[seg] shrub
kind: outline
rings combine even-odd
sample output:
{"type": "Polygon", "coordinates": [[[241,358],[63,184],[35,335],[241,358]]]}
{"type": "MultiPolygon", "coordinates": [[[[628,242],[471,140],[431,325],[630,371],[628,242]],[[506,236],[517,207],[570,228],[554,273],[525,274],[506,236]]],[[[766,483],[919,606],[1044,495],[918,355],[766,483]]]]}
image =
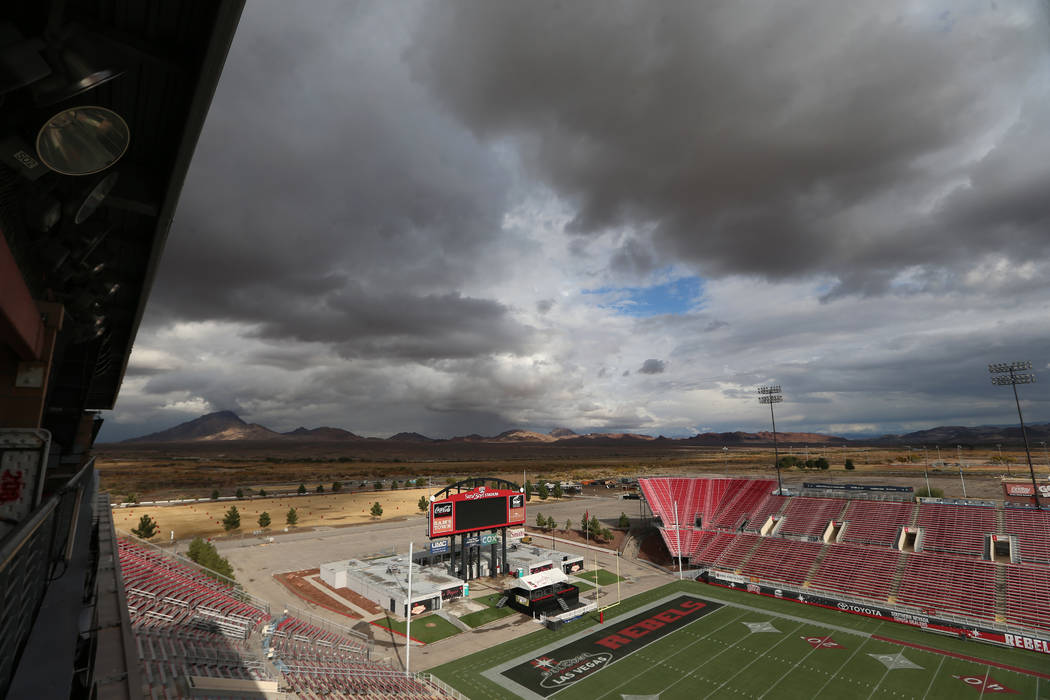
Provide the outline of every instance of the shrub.
{"type": "Polygon", "coordinates": [[[148,514],[142,514],[137,528],[133,528],[130,532],[143,539],[150,539],[156,535],[158,527],[156,521],[151,518],[148,514]]]}
{"type": "Polygon", "coordinates": [[[261,528],[267,528],[271,524],[271,520],[270,515],[266,512],[262,512],[258,519],[258,523],[261,528]]]}
{"type": "Polygon", "coordinates": [[[233,569],[226,558],[220,556],[213,544],[198,537],[191,542],[188,553],[190,559],[207,569],[232,579],[234,575],[233,569]]]}
{"type": "Polygon", "coordinates": [[[378,518],[382,516],[383,512],[383,508],[379,502],[375,502],[371,508],[370,512],[373,517],[378,518]]]}
{"type": "Polygon", "coordinates": [[[301,483],[298,488],[298,492],[299,494],[303,494],[307,493],[307,490],[304,483],[301,483]]]}
{"type": "Polygon", "coordinates": [[[852,459],[846,459],[844,465],[844,469],[847,470],[851,471],[855,469],[855,467],[854,463],[852,459]]]}
{"type": "Polygon", "coordinates": [[[223,518],[223,523],[224,529],[228,532],[232,530],[240,528],[240,516],[236,506],[231,506],[223,518]]]}
{"type": "Polygon", "coordinates": [[[296,525],[298,521],[298,517],[296,509],[294,507],[289,509],[286,515],[286,524],[290,526],[296,525]]]}
{"type": "Polygon", "coordinates": [[[220,495],[218,490],[216,489],[215,488],[212,492],[210,497],[213,501],[218,499],[220,495]]]}

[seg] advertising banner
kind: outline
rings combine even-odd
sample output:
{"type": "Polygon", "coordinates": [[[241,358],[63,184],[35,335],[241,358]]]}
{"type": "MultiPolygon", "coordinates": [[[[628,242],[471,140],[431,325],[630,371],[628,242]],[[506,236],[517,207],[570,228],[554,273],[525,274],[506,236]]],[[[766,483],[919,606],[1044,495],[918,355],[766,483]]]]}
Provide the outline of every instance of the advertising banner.
{"type": "Polygon", "coordinates": [[[449,552],[449,540],[446,538],[430,541],[430,552],[433,554],[443,554],[449,552]]]}
{"type": "Polygon", "coordinates": [[[853,484],[816,483],[808,482],[804,482],[803,487],[807,489],[832,490],[859,491],[886,492],[892,492],[909,493],[913,492],[913,487],[907,486],[853,484]]]}
{"type": "MultiPolygon", "coordinates": [[[[1002,483],[1004,498],[1008,503],[1019,504],[1035,505],[1035,499],[1032,497],[1035,490],[1031,482],[1019,482],[1003,481],[1002,483]]],[[[1038,492],[1040,499],[1050,500],[1050,483],[1038,483],[1038,492]]]]}

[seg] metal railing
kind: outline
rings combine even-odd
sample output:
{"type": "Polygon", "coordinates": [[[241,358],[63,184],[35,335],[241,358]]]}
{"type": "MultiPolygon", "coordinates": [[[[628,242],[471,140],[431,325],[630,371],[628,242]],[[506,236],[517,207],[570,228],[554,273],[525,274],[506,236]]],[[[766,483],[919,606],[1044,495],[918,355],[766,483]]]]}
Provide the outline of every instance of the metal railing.
{"type": "Polygon", "coordinates": [[[69,544],[74,536],[79,507],[87,490],[94,490],[94,460],[92,457],[68,482],[48,497],[0,543],[0,697],[5,696],[51,580],[62,575],[69,556],[69,544]]]}

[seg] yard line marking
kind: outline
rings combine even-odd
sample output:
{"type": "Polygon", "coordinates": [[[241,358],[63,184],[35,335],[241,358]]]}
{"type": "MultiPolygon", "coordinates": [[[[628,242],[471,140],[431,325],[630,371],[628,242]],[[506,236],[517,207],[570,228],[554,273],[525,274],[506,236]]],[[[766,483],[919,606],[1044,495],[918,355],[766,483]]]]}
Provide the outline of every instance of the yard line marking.
{"type": "Polygon", "coordinates": [[[813,695],[813,697],[818,697],[823,691],[839,674],[861,650],[870,640],[870,636],[843,662],[820,688],[813,695]]]}
{"type": "Polygon", "coordinates": [[[881,641],[885,641],[893,644],[960,659],[980,664],[988,665],[1026,675],[1050,679],[1050,674],[972,656],[949,651],[883,636],[872,634],[872,638],[881,641]]]}
{"type": "Polygon", "coordinates": [[[815,646],[807,654],[800,659],[779,678],[776,682],[769,686],[765,692],[758,696],[758,700],[760,700],[766,696],[790,674],[797,668],[811,655],[818,650],[822,648],[822,646],[815,646]]]}
{"type": "MultiPolygon", "coordinates": [[[[690,644],[683,647],[674,653],[664,659],[664,662],[687,650],[693,646],[705,640],[715,633],[727,627],[740,619],[746,613],[742,612],[738,616],[728,621],[723,625],[711,631],[690,644]]],[[[608,691],[602,695],[598,696],[595,700],[600,700],[623,687],[641,675],[653,669],[652,666],[643,670],[608,691]]],[[[711,657],[703,664],[697,668],[702,667],[718,656],[723,653],[743,639],[751,635],[746,635],[737,642],[711,657]]],[[[707,616],[708,619],[719,611],[716,611],[707,616]]],[[[679,631],[684,631],[688,626],[679,631]]],[[[662,661],[656,665],[662,665],[662,661]]]]}
{"type": "Polygon", "coordinates": [[[767,653],[781,644],[792,636],[805,625],[800,625],[789,633],[785,634],[783,638],[764,651],[750,662],[742,667],[732,676],[725,681],[713,691],[704,697],[705,699],[716,693],[731,681],[745,671],[749,667],[763,658],[767,653]]]}
{"type": "Polygon", "coordinates": [[[927,688],[923,696],[923,700],[927,697],[932,689],[934,683],[937,679],[941,669],[947,657],[942,656],[939,664],[937,668],[931,678],[930,683],[927,688]]]}
{"type": "Polygon", "coordinates": [[[988,679],[990,675],[990,666],[986,666],[986,673],[982,685],[981,692],[979,696],[979,700],[982,698],[985,693],[986,687],[987,689],[988,679]]]}

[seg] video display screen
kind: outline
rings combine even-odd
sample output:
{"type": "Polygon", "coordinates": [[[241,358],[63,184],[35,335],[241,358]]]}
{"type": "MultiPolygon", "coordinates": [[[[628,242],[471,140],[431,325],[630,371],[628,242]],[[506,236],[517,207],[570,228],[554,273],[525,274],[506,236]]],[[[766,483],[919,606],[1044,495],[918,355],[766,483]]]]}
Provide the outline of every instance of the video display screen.
{"type": "Polygon", "coordinates": [[[507,525],[507,497],[500,497],[486,498],[470,501],[460,501],[456,503],[455,514],[456,531],[480,529],[507,525]]]}

